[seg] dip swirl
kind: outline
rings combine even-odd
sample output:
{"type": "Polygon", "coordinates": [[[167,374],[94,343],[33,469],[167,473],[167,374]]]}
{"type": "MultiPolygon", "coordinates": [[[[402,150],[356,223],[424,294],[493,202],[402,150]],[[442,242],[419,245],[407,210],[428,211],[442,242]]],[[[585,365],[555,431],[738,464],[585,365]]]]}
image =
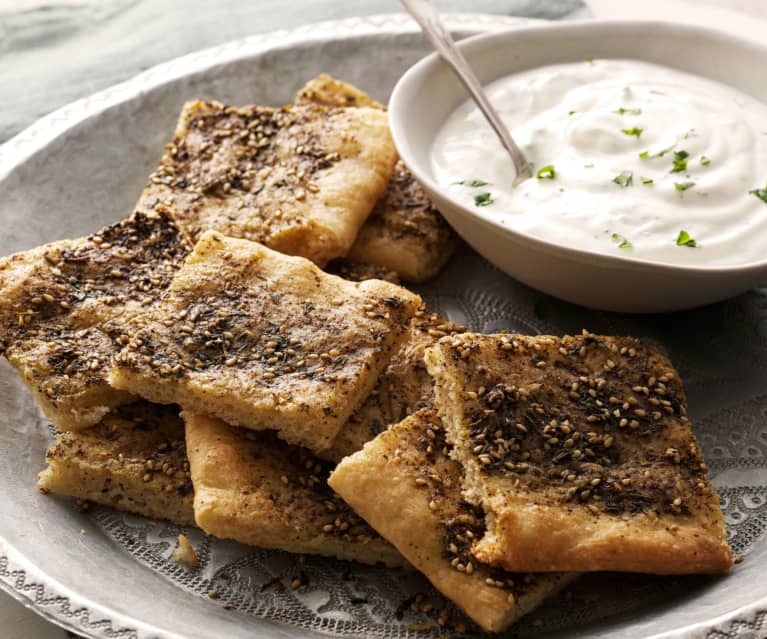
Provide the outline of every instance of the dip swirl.
{"type": "Polygon", "coordinates": [[[538,68],[497,80],[485,89],[532,165],[534,178],[513,188],[513,164],[477,108],[468,101],[451,114],[434,141],[431,157],[436,181],[452,190],[452,194],[488,218],[535,237],[569,247],[663,263],[687,265],[740,265],[764,259],[767,235],[767,105],[728,86],[667,67],[631,60],[592,60],[538,68]]]}

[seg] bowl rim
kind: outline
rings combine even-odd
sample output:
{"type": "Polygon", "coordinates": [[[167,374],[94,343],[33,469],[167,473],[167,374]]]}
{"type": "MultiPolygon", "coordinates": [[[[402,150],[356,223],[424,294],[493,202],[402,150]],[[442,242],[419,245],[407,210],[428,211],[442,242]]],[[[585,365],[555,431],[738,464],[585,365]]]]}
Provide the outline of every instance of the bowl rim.
{"type": "MultiPolygon", "coordinates": [[[[419,182],[429,190],[437,192],[453,206],[471,219],[471,223],[480,223],[501,233],[505,238],[531,245],[541,252],[594,266],[606,266],[627,270],[672,274],[676,276],[700,277],[757,275],[763,271],[767,278],[767,257],[759,261],[727,265],[683,265],[622,255],[614,255],[560,244],[517,230],[485,216],[465,205],[431,177],[430,171],[415,161],[409,153],[409,145],[407,141],[406,108],[403,103],[411,104],[418,101],[406,96],[412,83],[447,66],[437,52],[432,52],[411,66],[400,78],[393,89],[389,103],[389,124],[393,140],[401,159],[419,182]]],[[[658,20],[609,19],[605,20],[581,20],[532,23],[513,28],[471,36],[456,43],[465,54],[498,43],[507,43],[522,32],[552,32],[561,36],[573,32],[597,32],[623,30],[634,32],[641,29],[643,37],[653,37],[661,33],[665,35],[682,31],[725,47],[735,46],[750,49],[752,54],[763,58],[767,65],[767,46],[755,40],[711,27],[658,20]]]]}

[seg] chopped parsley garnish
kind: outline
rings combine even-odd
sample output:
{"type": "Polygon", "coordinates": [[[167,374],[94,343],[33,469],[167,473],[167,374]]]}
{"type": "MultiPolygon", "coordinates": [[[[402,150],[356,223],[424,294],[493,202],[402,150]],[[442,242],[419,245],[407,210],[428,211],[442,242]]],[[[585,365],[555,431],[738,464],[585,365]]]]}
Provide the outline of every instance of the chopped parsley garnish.
{"type": "Polygon", "coordinates": [[[623,133],[630,136],[634,136],[638,138],[640,137],[643,131],[643,128],[637,127],[633,127],[629,129],[622,129],[623,133]]]}
{"type": "Polygon", "coordinates": [[[571,116],[577,112],[574,110],[572,110],[568,112],[568,116],[571,116]]]}
{"type": "Polygon", "coordinates": [[[764,188],[760,189],[755,189],[748,192],[754,195],[761,200],[767,205],[767,183],[764,188]]]}
{"type": "Polygon", "coordinates": [[[695,186],[696,182],[686,181],[688,182],[683,182],[681,183],[675,182],[674,185],[677,191],[683,192],[695,186]]]}
{"type": "Polygon", "coordinates": [[[594,163],[584,164],[584,168],[592,168],[594,167],[594,163]]]}
{"type": "Polygon", "coordinates": [[[708,157],[704,156],[701,156],[700,160],[700,164],[704,166],[708,166],[711,162],[711,161],[708,157]]]}
{"type": "Polygon", "coordinates": [[[474,196],[474,201],[476,206],[486,206],[493,203],[495,201],[489,192],[484,192],[478,194],[474,196]]]}
{"type": "Polygon", "coordinates": [[[620,186],[625,188],[633,185],[633,172],[629,171],[624,171],[616,176],[612,181],[620,186]]]}
{"type": "Polygon", "coordinates": [[[554,179],[556,176],[556,171],[553,165],[547,165],[542,167],[538,170],[536,175],[537,179],[554,179]]]}
{"type": "Polygon", "coordinates": [[[672,151],[676,144],[665,148],[656,153],[652,154],[648,151],[644,151],[639,154],[640,159],[652,159],[662,157],[668,153],[672,151]]]}
{"type": "Polygon", "coordinates": [[[642,112],[641,108],[628,108],[620,107],[620,108],[612,112],[621,115],[627,114],[636,115],[640,115],[642,112]]]}
{"type": "Polygon", "coordinates": [[[648,151],[644,151],[639,154],[640,159],[650,159],[662,157],[673,150],[681,140],[687,139],[690,137],[694,137],[697,135],[694,129],[692,129],[686,133],[677,136],[677,141],[670,146],[663,149],[656,153],[652,154],[648,151]]]}
{"type": "Polygon", "coordinates": [[[680,231],[676,240],[676,245],[681,246],[685,246],[693,248],[697,246],[696,240],[693,239],[686,230],[680,230],[680,231]]]}
{"type": "Polygon", "coordinates": [[[652,178],[643,177],[639,178],[641,179],[643,185],[653,185],[654,182],[652,178]]]}
{"type": "Polygon", "coordinates": [[[618,244],[618,248],[623,249],[628,249],[633,248],[633,244],[623,236],[617,233],[612,233],[612,241],[618,244]]]}
{"type": "Polygon", "coordinates": [[[473,179],[471,180],[463,180],[453,183],[456,184],[463,185],[472,187],[476,188],[488,185],[489,183],[485,181],[478,179],[473,179]]]}
{"type": "Polygon", "coordinates": [[[673,167],[671,173],[681,172],[687,170],[687,166],[689,154],[687,151],[682,150],[674,152],[673,167]]]}
{"type": "Polygon", "coordinates": [[[595,58],[593,57],[587,57],[585,61],[590,64],[593,64],[595,60],[595,58]]]}

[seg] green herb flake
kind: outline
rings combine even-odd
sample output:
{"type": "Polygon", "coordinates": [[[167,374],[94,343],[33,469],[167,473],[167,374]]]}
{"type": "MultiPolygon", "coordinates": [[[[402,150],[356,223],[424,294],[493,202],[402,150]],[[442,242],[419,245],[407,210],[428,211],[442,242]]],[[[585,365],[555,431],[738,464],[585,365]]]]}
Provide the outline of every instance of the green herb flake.
{"type": "Polygon", "coordinates": [[[681,183],[675,182],[674,185],[677,191],[683,192],[695,186],[696,182],[687,181],[689,182],[683,182],[681,183]]]}
{"type": "Polygon", "coordinates": [[[612,237],[612,241],[618,244],[618,248],[623,249],[628,249],[633,248],[633,244],[623,236],[617,233],[613,233],[611,237],[612,237]]]}
{"type": "Polygon", "coordinates": [[[767,183],[764,188],[760,189],[759,188],[749,191],[749,193],[754,195],[761,200],[767,205],[767,183]]]}
{"type": "Polygon", "coordinates": [[[634,136],[638,138],[640,137],[643,131],[643,128],[637,127],[631,127],[633,128],[626,129],[622,129],[623,133],[630,136],[634,136]]]}
{"type": "Polygon", "coordinates": [[[689,154],[687,151],[682,150],[674,152],[673,169],[669,172],[674,173],[686,171],[688,162],[689,154]]]}
{"type": "Polygon", "coordinates": [[[708,157],[704,156],[701,156],[700,160],[700,164],[704,166],[706,166],[710,165],[711,161],[708,157]]]}
{"type": "Polygon", "coordinates": [[[652,154],[648,151],[644,151],[639,154],[640,159],[653,159],[662,157],[672,151],[675,145],[672,145],[661,150],[656,153],[652,154]]]}
{"type": "Polygon", "coordinates": [[[476,188],[488,185],[491,183],[478,179],[473,179],[471,180],[463,180],[455,182],[453,184],[463,185],[471,187],[476,188]]]}
{"type": "Polygon", "coordinates": [[[474,201],[476,206],[481,206],[479,207],[487,206],[491,204],[495,201],[489,192],[484,192],[478,194],[474,196],[474,201]]]}
{"type": "Polygon", "coordinates": [[[536,175],[537,179],[554,179],[556,176],[556,171],[553,165],[547,165],[542,167],[538,170],[536,175]]]}
{"type": "Polygon", "coordinates": [[[595,165],[593,163],[589,163],[584,165],[584,168],[594,168],[595,165]]]}
{"type": "Polygon", "coordinates": [[[681,246],[685,246],[693,248],[697,247],[696,240],[693,239],[686,230],[680,230],[680,231],[676,240],[676,245],[681,246]]]}
{"type": "Polygon", "coordinates": [[[622,107],[612,112],[619,115],[631,114],[629,115],[640,115],[642,112],[641,108],[627,108],[622,107]]]}
{"type": "Polygon", "coordinates": [[[624,171],[616,176],[612,181],[620,186],[625,188],[633,185],[633,172],[629,171],[624,171]]]}
{"type": "Polygon", "coordinates": [[[577,113],[575,110],[572,110],[568,112],[568,116],[571,116],[577,113]]]}
{"type": "Polygon", "coordinates": [[[593,57],[587,57],[585,61],[590,64],[593,64],[595,60],[595,58],[593,57]]]}
{"type": "Polygon", "coordinates": [[[654,182],[652,178],[642,177],[641,178],[642,184],[648,186],[653,185],[654,182]]]}

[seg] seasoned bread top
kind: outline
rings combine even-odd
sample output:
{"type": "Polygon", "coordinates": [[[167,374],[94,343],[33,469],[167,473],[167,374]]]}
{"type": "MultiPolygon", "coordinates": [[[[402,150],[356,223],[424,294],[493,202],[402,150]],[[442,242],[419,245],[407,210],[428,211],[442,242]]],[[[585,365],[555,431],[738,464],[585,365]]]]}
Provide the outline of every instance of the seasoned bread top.
{"type": "MultiPolygon", "coordinates": [[[[350,260],[364,263],[369,262],[392,269],[404,280],[412,282],[427,281],[436,275],[451,255],[457,243],[456,237],[447,223],[428,198],[424,190],[401,161],[398,161],[385,191],[360,231],[348,254],[350,260]]],[[[384,110],[385,107],[354,86],[335,79],[324,73],[309,81],[296,96],[296,105],[316,105],[324,107],[353,106],[369,106],[384,110]]]]}
{"type": "Polygon", "coordinates": [[[171,211],[181,228],[195,241],[206,230],[217,230],[226,235],[258,241],[281,252],[307,257],[321,266],[332,259],[344,256],[389,180],[397,158],[384,112],[368,107],[329,109],[311,105],[276,109],[254,105],[236,108],[213,102],[196,101],[185,105],[174,137],[139,201],[138,208],[171,211]]]}
{"type": "Polygon", "coordinates": [[[566,337],[468,334],[447,337],[426,353],[427,366],[436,379],[436,399],[457,458],[465,468],[465,496],[493,516],[494,527],[474,551],[487,560],[497,561],[513,570],[632,570],[652,572],[714,572],[728,568],[731,562],[722,513],[686,413],[685,396],[679,376],[666,358],[634,339],[587,334],[566,337]],[[557,528],[549,538],[556,547],[547,547],[543,528],[557,528]]]}
{"type": "Polygon", "coordinates": [[[173,275],[191,248],[168,215],[160,213],[146,214],[139,212],[86,238],[58,241],[0,260],[0,350],[17,370],[35,395],[47,416],[62,430],[79,430],[97,423],[110,409],[130,399],[127,393],[110,388],[106,381],[109,361],[118,348],[114,341],[120,333],[120,325],[155,301],[168,286],[173,275]]]}
{"type": "Polygon", "coordinates": [[[326,483],[331,465],[317,459],[308,450],[287,444],[270,431],[256,432],[229,426],[219,420],[185,411],[186,436],[195,495],[195,517],[202,530],[219,537],[235,539],[244,543],[294,552],[326,555],[373,564],[381,560],[388,565],[400,566],[405,563],[395,549],[366,524],[326,483]]]}
{"type": "Polygon", "coordinates": [[[373,386],[379,374],[406,336],[409,321],[421,302],[417,296],[400,287],[374,279],[355,284],[323,272],[306,259],[283,255],[250,241],[227,238],[213,231],[205,234],[175,278],[163,301],[138,318],[110,378],[112,384],[156,401],[178,403],[187,409],[217,416],[231,423],[257,429],[275,428],[285,440],[319,450],[326,448],[353,410],[359,406],[373,386]]]}
{"type": "Polygon", "coordinates": [[[472,553],[473,542],[483,536],[486,527],[482,509],[464,502],[461,495],[462,467],[450,457],[442,426],[435,410],[427,408],[416,412],[366,444],[362,450],[343,460],[330,477],[329,483],[368,522],[395,545],[412,564],[426,575],[436,588],[461,607],[485,630],[499,632],[576,576],[558,573],[539,575],[511,573],[478,562],[472,553]]]}
{"type": "Polygon", "coordinates": [[[62,240],[4,258],[0,262],[0,346],[36,336],[38,331],[44,331],[49,335],[57,329],[91,327],[113,318],[136,312],[155,300],[168,285],[175,272],[191,248],[170,217],[162,213],[149,215],[138,212],[129,218],[106,227],[92,235],[74,240],[62,240]]]}
{"type": "Polygon", "coordinates": [[[295,104],[298,106],[315,105],[329,107],[370,107],[385,110],[384,106],[371,98],[364,92],[350,84],[333,78],[329,74],[322,73],[309,81],[295,96],[295,104]]]}
{"type": "Polygon", "coordinates": [[[424,360],[424,350],[446,335],[463,332],[465,328],[431,313],[423,308],[417,311],[410,325],[409,336],[379,378],[375,387],[365,402],[350,418],[337,435],[332,446],[320,454],[324,459],[338,461],[362,448],[364,444],[387,428],[422,408],[433,405],[433,381],[427,372],[424,360]]]}
{"type": "Polygon", "coordinates": [[[182,497],[189,496],[189,506],[191,511],[192,482],[187,458],[183,423],[175,406],[159,406],[140,400],[116,409],[94,427],[83,433],[62,433],[45,454],[50,466],[40,475],[40,485],[42,489],[77,495],[79,487],[70,485],[71,476],[61,471],[58,462],[66,464],[74,463],[91,477],[100,479],[106,484],[122,482],[130,487],[126,489],[125,498],[136,497],[130,491],[134,484],[150,484],[140,498],[151,500],[151,492],[170,492],[182,497]]]}
{"type": "Polygon", "coordinates": [[[398,160],[389,184],[362,228],[348,254],[349,260],[368,261],[384,265],[396,271],[403,280],[416,283],[426,282],[436,276],[452,254],[458,242],[454,232],[429,199],[425,191],[402,162],[398,160]]]}

